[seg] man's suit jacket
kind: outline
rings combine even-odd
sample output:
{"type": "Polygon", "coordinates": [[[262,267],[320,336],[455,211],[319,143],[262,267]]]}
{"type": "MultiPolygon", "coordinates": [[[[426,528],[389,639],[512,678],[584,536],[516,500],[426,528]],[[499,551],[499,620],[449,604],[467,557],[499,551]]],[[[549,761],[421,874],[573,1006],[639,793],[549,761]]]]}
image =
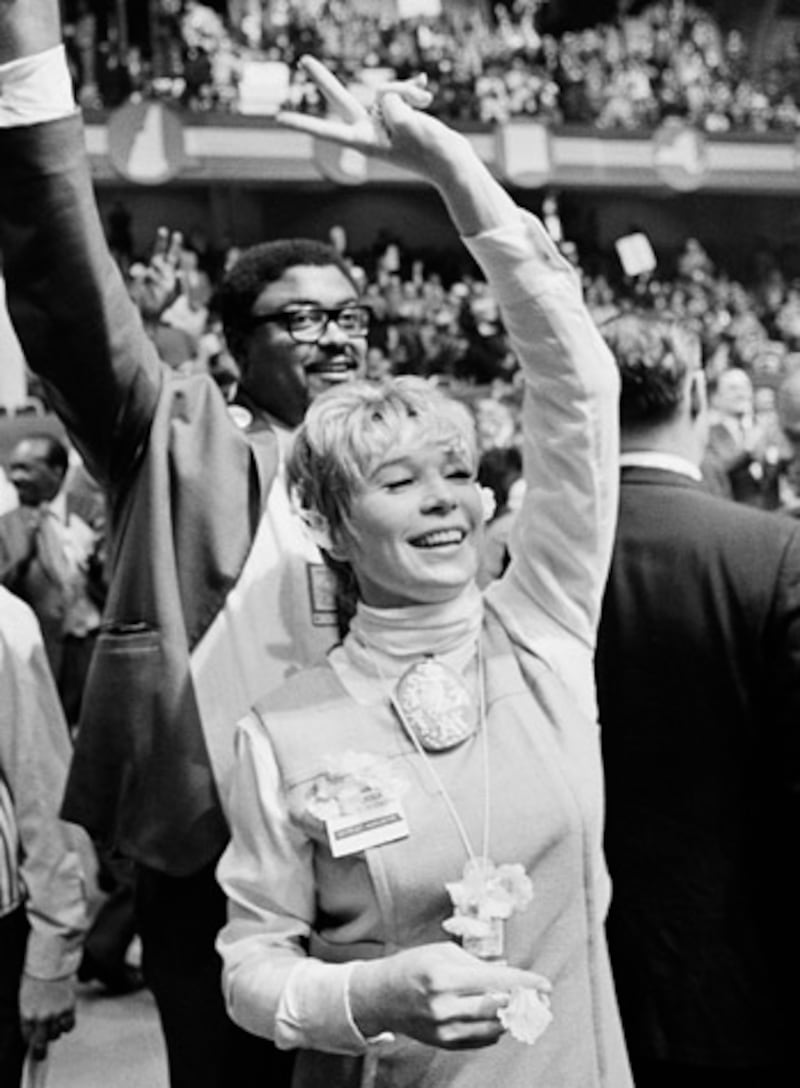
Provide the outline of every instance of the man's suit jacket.
{"type": "Polygon", "coordinates": [[[202,732],[189,669],[189,655],[211,623],[243,569],[276,469],[275,438],[263,430],[251,439],[234,424],[219,390],[209,377],[176,377],[158,360],[106,245],[92,193],[79,117],[0,132],[0,240],[11,315],[30,367],[43,379],[49,396],[93,476],[107,489],[110,500],[109,592],[87,691],[63,814],[141,862],[176,875],[191,873],[218,856],[228,836],[202,732]]]}
{"type": "Polygon", "coordinates": [[[681,1063],[724,1066],[769,1064],[785,1052],[800,1011],[797,982],[789,966],[798,963],[798,791],[800,787],[800,528],[788,518],[749,509],[709,495],[687,477],[658,469],[628,468],[623,471],[618,537],[604,603],[597,655],[598,694],[607,787],[607,856],[614,892],[607,930],[624,1023],[632,1055],[681,1063]]]}

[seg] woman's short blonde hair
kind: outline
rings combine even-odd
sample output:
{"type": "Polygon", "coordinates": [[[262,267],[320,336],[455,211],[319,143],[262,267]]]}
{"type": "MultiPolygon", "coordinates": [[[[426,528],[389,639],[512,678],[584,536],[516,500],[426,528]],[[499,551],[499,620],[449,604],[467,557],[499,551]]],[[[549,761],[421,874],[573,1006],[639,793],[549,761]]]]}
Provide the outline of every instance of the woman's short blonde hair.
{"type": "Polygon", "coordinates": [[[354,381],[320,395],[310,407],[296,436],[287,466],[287,484],[301,506],[324,516],[334,539],[347,525],[353,495],[365,482],[375,465],[401,437],[410,421],[423,432],[425,440],[454,441],[463,447],[472,468],[477,468],[477,449],[474,419],[466,406],[444,393],[426,380],[415,376],[403,376],[378,382],[354,381]]]}

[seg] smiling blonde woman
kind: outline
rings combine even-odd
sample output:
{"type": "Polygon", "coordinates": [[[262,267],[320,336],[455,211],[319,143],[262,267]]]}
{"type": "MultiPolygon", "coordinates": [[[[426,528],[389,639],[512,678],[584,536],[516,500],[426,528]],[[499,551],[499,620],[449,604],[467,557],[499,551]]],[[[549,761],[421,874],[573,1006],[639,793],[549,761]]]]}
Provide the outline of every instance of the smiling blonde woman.
{"type": "Polygon", "coordinates": [[[465,410],[419,379],[352,384],[322,395],[311,408],[294,447],[288,473],[301,514],[335,570],[356,588],[356,610],[345,639],[318,668],[303,671],[255,707],[237,733],[237,770],[229,807],[233,838],[217,872],[229,899],[229,920],[219,937],[228,1010],[238,1024],[299,1052],[294,1085],[547,1088],[627,1088],[631,1085],[603,936],[609,889],[602,854],[602,785],[592,668],[596,623],[614,532],[617,472],[617,371],[584,306],[577,278],[536,219],[519,209],[479,162],[465,139],[420,111],[426,97],[418,84],[392,85],[367,112],[313,59],[304,66],[332,105],[328,119],[284,117],[286,123],[411,169],[438,188],[468,248],[486,274],[526,377],[524,462],[527,485],[505,576],[481,595],[476,586],[484,514],[474,430],[465,410]]]}

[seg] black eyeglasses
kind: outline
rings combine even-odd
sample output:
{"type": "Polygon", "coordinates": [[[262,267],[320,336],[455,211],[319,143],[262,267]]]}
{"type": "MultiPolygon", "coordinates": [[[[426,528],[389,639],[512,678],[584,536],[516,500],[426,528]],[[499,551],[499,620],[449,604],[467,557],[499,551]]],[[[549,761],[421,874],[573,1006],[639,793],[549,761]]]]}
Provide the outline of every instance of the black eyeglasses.
{"type": "Polygon", "coordinates": [[[250,322],[253,327],[269,323],[280,324],[297,343],[317,343],[323,336],[330,322],[334,321],[339,328],[347,337],[354,338],[365,336],[369,329],[371,314],[370,308],[364,305],[352,303],[340,307],[328,309],[315,306],[303,306],[285,310],[270,314],[257,314],[251,316],[250,322]]]}

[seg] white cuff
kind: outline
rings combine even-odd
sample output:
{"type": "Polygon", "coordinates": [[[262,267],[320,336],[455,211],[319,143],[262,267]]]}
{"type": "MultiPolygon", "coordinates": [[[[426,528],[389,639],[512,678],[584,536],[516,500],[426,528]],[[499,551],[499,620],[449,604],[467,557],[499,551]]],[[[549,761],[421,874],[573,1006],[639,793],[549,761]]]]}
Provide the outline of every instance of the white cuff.
{"type": "Polygon", "coordinates": [[[71,115],[76,109],[70,74],[63,45],[59,45],[45,51],[0,65],[0,128],[21,127],[59,119],[71,115]]]}
{"type": "Polygon", "coordinates": [[[284,986],[275,1015],[275,1044],[282,1049],[299,1048],[346,1054],[364,1054],[368,1043],[354,1022],[349,999],[349,979],[357,960],[342,964],[331,964],[308,958],[296,964],[291,971],[284,986]]]}

